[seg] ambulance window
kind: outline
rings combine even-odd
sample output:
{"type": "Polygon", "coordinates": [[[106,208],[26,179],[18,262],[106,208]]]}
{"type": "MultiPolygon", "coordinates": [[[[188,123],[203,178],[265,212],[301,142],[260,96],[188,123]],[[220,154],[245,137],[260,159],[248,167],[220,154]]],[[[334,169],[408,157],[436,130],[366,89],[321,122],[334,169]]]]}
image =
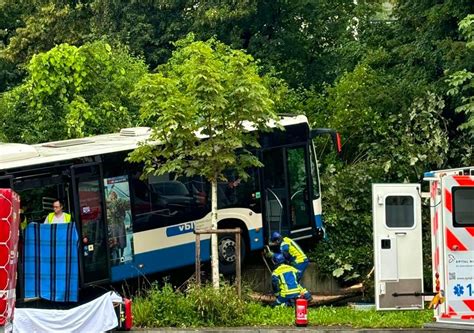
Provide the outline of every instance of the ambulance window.
{"type": "Polygon", "coordinates": [[[390,228],[410,228],[414,227],[414,201],[413,197],[409,196],[387,196],[385,200],[386,214],[386,226],[390,228]]]}
{"type": "Polygon", "coordinates": [[[453,212],[454,226],[461,227],[470,226],[474,226],[474,187],[454,187],[453,190],[453,212]]]}

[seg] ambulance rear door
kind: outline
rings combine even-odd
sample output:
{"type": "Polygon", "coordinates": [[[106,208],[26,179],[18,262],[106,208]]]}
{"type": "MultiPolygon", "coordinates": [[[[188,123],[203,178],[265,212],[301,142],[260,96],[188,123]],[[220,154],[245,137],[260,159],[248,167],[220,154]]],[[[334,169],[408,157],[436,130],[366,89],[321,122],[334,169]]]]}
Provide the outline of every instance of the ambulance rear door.
{"type": "Polygon", "coordinates": [[[422,230],[421,221],[421,201],[419,184],[372,184],[373,220],[374,260],[375,270],[375,294],[377,310],[423,309],[423,297],[415,294],[423,292],[422,230]]]}
{"type": "Polygon", "coordinates": [[[474,318],[474,176],[464,175],[459,175],[455,176],[446,176],[442,178],[442,192],[443,216],[444,228],[440,231],[444,232],[444,248],[442,252],[444,256],[444,266],[440,270],[440,274],[444,274],[445,288],[445,303],[442,305],[444,312],[441,317],[445,320],[467,320],[471,322],[474,318]]]}

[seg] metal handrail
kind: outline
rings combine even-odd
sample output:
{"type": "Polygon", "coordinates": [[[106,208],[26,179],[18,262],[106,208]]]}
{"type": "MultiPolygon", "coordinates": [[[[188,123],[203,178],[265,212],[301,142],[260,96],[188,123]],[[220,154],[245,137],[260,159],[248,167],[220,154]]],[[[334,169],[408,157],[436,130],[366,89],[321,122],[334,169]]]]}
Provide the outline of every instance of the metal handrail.
{"type": "MultiPolygon", "coordinates": [[[[279,221],[278,224],[278,232],[281,233],[281,229],[283,213],[283,205],[281,201],[277,195],[272,189],[268,188],[266,188],[266,191],[270,192],[275,198],[280,207],[279,221]]],[[[271,234],[272,231],[270,227],[268,229],[268,238],[270,238],[271,234]]],[[[267,208],[266,208],[268,211],[268,206],[266,203],[267,208]]],[[[267,202],[268,200],[268,194],[267,196],[267,202]]],[[[269,221],[268,223],[270,223],[269,221]]],[[[268,216],[267,217],[268,219],[268,216]]]]}

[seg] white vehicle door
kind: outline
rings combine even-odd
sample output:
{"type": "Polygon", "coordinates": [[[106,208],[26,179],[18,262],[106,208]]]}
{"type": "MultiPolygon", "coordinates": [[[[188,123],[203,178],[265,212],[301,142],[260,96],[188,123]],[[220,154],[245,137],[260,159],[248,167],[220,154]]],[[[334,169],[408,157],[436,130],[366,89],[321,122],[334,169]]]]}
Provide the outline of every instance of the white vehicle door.
{"type": "Polygon", "coordinates": [[[460,320],[467,319],[472,323],[474,316],[474,198],[474,176],[466,176],[459,175],[455,176],[447,176],[442,179],[443,212],[442,216],[445,227],[438,230],[444,233],[444,240],[442,243],[441,256],[442,268],[441,273],[444,273],[441,279],[445,281],[444,286],[446,299],[444,303],[441,307],[444,314],[442,320],[460,320]]]}
{"type": "Polygon", "coordinates": [[[375,270],[375,297],[377,310],[423,309],[423,297],[415,294],[423,292],[422,230],[421,221],[421,197],[419,184],[372,184],[373,220],[374,260],[375,270]]]}

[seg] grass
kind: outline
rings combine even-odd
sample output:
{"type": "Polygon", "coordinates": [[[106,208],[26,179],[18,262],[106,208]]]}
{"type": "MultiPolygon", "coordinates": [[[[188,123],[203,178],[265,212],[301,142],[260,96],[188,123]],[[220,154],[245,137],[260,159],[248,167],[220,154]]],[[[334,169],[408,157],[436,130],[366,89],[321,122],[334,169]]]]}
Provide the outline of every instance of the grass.
{"type": "MultiPolygon", "coordinates": [[[[233,287],[224,284],[217,293],[211,286],[205,286],[200,288],[190,287],[186,293],[176,292],[168,284],[161,288],[155,285],[141,296],[135,298],[133,303],[134,325],[138,327],[221,327],[256,326],[294,326],[294,309],[286,307],[273,308],[245,299],[241,300],[237,298],[233,287]]],[[[379,312],[372,310],[358,310],[348,307],[337,307],[326,306],[308,309],[309,326],[338,326],[360,328],[419,328],[432,320],[433,312],[428,310],[417,311],[379,312]]]]}
{"type": "Polygon", "coordinates": [[[409,311],[381,311],[369,310],[365,311],[357,310],[347,307],[323,307],[310,310],[310,320],[314,319],[317,325],[328,326],[349,326],[357,328],[421,328],[424,324],[432,321],[433,314],[433,310],[409,311]]]}

